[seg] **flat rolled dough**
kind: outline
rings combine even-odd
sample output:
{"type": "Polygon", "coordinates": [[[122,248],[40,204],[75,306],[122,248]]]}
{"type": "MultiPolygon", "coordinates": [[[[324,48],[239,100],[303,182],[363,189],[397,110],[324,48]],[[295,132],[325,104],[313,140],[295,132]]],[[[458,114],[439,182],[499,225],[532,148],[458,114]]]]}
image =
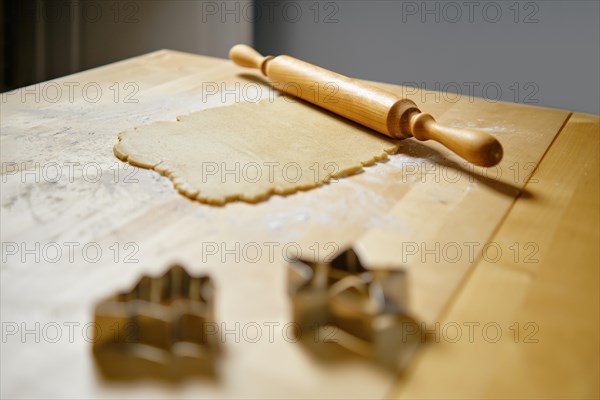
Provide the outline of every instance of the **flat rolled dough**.
{"type": "Polygon", "coordinates": [[[178,191],[188,197],[206,203],[218,205],[237,200],[256,202],[266,199],[273,194],[288,194],[322,185],[331,179],[358,172],[362,166],[387,158],[387,154],[397,151],[398,143],[361,126],[304,102],[286,97],[278,97],[255,103],[240,103],[193,113],[169,122],[157,122],[120,133],[113,152],[118,158],[133,165],[154,170],[169,177],[178,191]]]}

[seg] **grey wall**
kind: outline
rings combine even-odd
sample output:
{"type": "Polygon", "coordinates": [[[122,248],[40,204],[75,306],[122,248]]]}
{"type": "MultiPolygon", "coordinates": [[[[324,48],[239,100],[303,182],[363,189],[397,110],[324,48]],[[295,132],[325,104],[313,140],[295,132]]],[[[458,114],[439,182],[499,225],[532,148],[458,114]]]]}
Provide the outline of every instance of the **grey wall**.
{"type": "Polygon", "coordinates": [[[600,114],[600,54],[600,0],[580,1],[426,1],[338,0],[334,1],[296,0],[255,0],[254,17],[247,7],[250,0],[55,0],[0,0],[2,5],[0,91],[56,77],[162,48],[167,48],[223,57],[233,43],[251,41],[253,24],[255,46],[264,53],[289,54],[354,77],[442,90],[451,101],[452,93],[536,104],[600,114]],[[40,12],[47,9],[49,17],[39,18],[40,12]]]}
{"type": "Polygon", "coordinates": [[[227,57],[228,51],[236,43],[252,41],[252,22],[242,17],[243,11],[252,0],[236,0],[226,7],[218,1],[190,0],[122,0],[118,2],[114,0],[80,0],[82,5],[93,4],[103,13],[100,17],[81,18],[80,39],[81,62],[84,69],[164,48],[218,57],[227,57]],[[117,5],[120,13],[116,19],[115,9],[117,5]]]}
{"type": "Polygon", "coordinates": [[[258,13],[255,24],[255,46],[265,54],[289,54],[350,76],[399,84],[415,85],[446,91],[448,99],[456,92],[464,96],[474,96],[536,104],[598,114],[600,106],[600,30],[599,1],[379,1],[350,0],[322,1],[315,7],[315,1],[283,1],[278,6],[269,1],[259,0],[257,4],[258,13]]]}
{"type": "Polygon", "coordinates": [[[252,22],[243,16],[253,0],[216,1],[184,0],[0,0],[0,92],[69,74],[164,48],[214,56],[226,57],[230,46],[241,42],[248,43],[252,42],[252,22]]]}

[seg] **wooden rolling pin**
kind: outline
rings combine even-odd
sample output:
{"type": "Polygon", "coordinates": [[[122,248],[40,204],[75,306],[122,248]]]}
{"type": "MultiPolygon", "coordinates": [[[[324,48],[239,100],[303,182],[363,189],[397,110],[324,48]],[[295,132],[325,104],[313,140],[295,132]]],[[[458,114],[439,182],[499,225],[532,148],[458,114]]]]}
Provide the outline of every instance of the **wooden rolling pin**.
{"type": "Polygon", "coordinates": [[[240,66],[260,69],[277,89],[300,98],[393,138],[402,139],[412,137],[422,141],[433,140],[442,144],[469,162],[480,166],[489,167],[497,164],[502,160],[503,152],[501,144],[492,136],[483,132],[448,127],[438,124],[430,114],[421,112],[413,101],[401,98],[395,94],[319,67],[289,56],[263,56],[249,46],[240,44],[231,48],[229,55],[230,59],[240,66]]]}

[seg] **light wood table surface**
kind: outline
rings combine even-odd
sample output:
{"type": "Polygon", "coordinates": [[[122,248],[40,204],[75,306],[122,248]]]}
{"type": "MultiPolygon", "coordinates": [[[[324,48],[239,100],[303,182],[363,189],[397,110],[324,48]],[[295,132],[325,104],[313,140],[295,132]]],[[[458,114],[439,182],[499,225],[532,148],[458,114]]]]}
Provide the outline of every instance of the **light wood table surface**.
{"type": "Polygon", "coordinates": [[[453,99],[431,92],[380,84],[410,98],[445,124],[487,130],[503,142],[506,157],[496,169],[471,168],[436,144],[402,141],[399,152],[355,175],[316,189],[255,204],[235,203],[219,208],[193,202],[177,194],[166,177],[119,162],[112,154],[117,132],[154,121],[174,120],[178,115],[256,98],[255,92],[268,102],[270,91],[258,76],[225,60],[163,50],[2,95],[0,145],[2,164],[1,368],[2,398],[202,397],[473,398],[599,398],[599,116],[464,97],[453,99]],[[303,254],[325,256],[355,243],[367,265],[406,268],[410,278],[410,308],[428,331],[427,340],[402,374],[395,374],[354,356],[343,362],[327,362],[286,337],[285,326],[292,322],[285,289],[286,265],[282,250],[299,249],[303,254]],[[175,385],[157,381],[116,382],[101,380],[95,368],[89,338],[94,305],[103,297],[131,286],[143,274],[159,274],[176,260],[195,273],[210,273],[217,285],[216,315],[226,333],[218,380],[194,379],[175,385]],[[260,341],[248,340],[256,326],[262,327],[260,341]]]}

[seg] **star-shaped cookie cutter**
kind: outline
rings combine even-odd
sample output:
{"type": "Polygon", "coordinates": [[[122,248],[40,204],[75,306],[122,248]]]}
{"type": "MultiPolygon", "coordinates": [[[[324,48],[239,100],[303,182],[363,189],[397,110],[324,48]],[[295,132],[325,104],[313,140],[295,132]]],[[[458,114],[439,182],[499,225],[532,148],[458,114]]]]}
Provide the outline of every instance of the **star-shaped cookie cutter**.
{"type": "Polygon", "coordinates": [[[311,345],[317,345],[317,352],[324,342],[333,342],[354,353],[370,358],[383,365],[400,371],[421,342],[419,326],[407,309],[407,288],[406,271],[398,269],[366,269],[353,249],[349,249],[339,255],[330,262],[316,262],[299,259],[290,263],[288,274],[288,293],[291,299],[294,322],[298,324],[303,338],[310,338],[311,345]],[[328,333],[312,335],[306,333],[327,329],[328,333]],[[316,337],[328,339],[317,343],[316,337]]]}
{"type": "Polygon", "coordinates": [[[103,375],[113,378],[127,378],[152,375],[163,377],[178,378],[199,373],[214,373],[214,362],[218,349],[218,338],[207,331],[207,327],[214,322],[213,304],[214,288],[211,278],[207,276],[191,276],[182,266],[174,265],[160,277],[143,276],[130,291],[118,293],[100,302],[95,308],[94,322],[97,331],[93,343],[93,351],[97,362],[103,375]]]}

